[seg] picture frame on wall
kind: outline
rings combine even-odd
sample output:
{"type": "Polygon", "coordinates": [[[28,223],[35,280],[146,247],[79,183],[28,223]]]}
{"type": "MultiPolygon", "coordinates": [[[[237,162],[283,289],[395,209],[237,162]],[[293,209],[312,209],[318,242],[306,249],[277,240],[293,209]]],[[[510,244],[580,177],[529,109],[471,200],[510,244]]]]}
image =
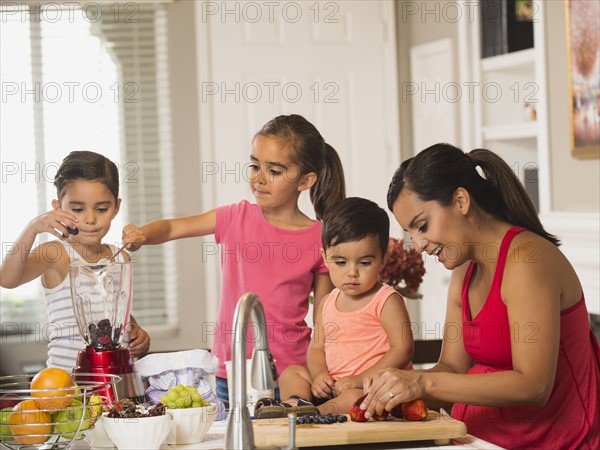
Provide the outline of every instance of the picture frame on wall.
{"type": "Polygon", "coordinates": [[[566,12],[568,78],[569,88],[570,110],[571,151],[574,158],[600,158],[600,2],[581,0],[565,0],[566,12]]]}

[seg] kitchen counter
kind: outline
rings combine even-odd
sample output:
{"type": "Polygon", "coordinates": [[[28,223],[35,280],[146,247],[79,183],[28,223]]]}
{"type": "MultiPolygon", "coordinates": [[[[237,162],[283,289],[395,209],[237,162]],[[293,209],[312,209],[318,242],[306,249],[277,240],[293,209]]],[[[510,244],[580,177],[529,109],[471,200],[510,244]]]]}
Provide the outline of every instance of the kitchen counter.
{"type": "MultiPolygon", "coordinates": [[[[478,438],[468,435],[465,438],[455,439],[448,445],[437,446],[431,441],[424,441],[370,444],[368,449],[382,450],[405,449],[417,449],[454,450],[463,449],[496,450],[501,448],[478,438]]],[[[224,449],[224,436],[226,429],[226,421],[214,423],[202,443],[195,444],[174,446],[164,444],[160,450],[219,450],[224,449]]],[[[364,450],[365,444],[359,445],[328,446],[318,447],[312,447],[316,450],[364,450]]],[[[69,450],[90,450],[90,446],[85,441],[81,440],[73,443],[69,450]]]]}

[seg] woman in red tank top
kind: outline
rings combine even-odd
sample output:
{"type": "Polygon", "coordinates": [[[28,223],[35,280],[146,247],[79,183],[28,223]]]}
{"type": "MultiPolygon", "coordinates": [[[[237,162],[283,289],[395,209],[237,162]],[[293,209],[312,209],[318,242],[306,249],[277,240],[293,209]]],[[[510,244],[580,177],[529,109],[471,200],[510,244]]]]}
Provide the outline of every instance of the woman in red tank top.
{"type": "Polygon", "coordinates": [[[452,271],[449,288],[443,346],[439,361],[432,369],[421,371],[384,370],[365,382],[369,394],[362,405],[369,415],[392,409],[400,403],[422,397],[454,403],[452,416],[466,423],[469,433],[505,448],[600,449],[600,349],[590,327],[581,284],[572,266],[558,248],[559,240],[544,230],[531,200],[511,168],[498,155],[480,148],[467,153],[448,144],[436,144],[405,161],[395,173],[388,192],[388,204],[399,223],[422,249],[452,271]]]}

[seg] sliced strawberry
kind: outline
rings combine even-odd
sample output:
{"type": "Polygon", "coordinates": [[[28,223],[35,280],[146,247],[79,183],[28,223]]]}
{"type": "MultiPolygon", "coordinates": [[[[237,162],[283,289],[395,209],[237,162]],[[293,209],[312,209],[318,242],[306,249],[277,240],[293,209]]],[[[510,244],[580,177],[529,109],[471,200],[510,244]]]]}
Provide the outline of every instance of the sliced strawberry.
{"type": "Polygon", "coordinates": [[[425,403],[422,399],[417,399],[412,401],[404,403],[401,406],[402,413],[405,419],[409,421],[420,421],[426,419],[428,415],[428,411],[427,407],[425,403]]]}

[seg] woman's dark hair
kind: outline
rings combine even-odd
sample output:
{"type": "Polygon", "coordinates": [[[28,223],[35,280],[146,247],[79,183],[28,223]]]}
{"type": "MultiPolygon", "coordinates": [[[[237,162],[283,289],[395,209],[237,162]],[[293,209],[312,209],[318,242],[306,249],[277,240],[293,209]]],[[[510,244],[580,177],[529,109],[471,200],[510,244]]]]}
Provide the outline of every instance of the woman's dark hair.
{"type": "Polygon", "coordinates": [[[536,210],[522,183],[502,158],[487,149],[476,149],[466,153],[450,144],[440,143],[429,147],[415,156],[404,161],[394,174],[388,190],[387,201],[389,209],[393,211],[393,205],[404,188],[411,190],[423,201],[435,200],[443,206],[450,205],[457,188],[462,187],[466,189],[480,208],[494,217],[511,224],[523,227],[537,234],[558,246],[560,242],[556,237],[546,231],[540,221],[536,210]]]}
{"type": "Polygon", "coordinates": [[[344,243],[357,241],[369,236],[377,236],[383,257],[388,249],[390,224],[388,214],[374,202],[363,198],[355,197],[350,197],[340,201],[328,209],[323,220],[322,235],[322,243],[325,250],[330,247],[344,243]]]}
{"type": "Polygon", "coordinates": [[[279,138],[287,141],[290,151],[290,157],[293,162],[298,165],[302,174],[313,172],[317,174],[317,180],[310,190],[310,198],[313,205],[318,219],[322,219],[328,208],[345,198],[345,183],[343,169],[340,159],[334,148],[327,144],[315,126],[303,117],[299,115],[292,114],[278,116],[266,123],[256,135],[279,138]]]}
{"type": "Polygon", "coordinates": [[[66,194],[66,188],[73,182],[79,179],[102,182],[106,185],[117,200],[119,195],[119,184],[118,169],[115,163],[114,163],[104,156],[94,152],[88,151],[73,151],[63,160],[54,178],[54,184],[57,190],[58,201],[66,194]]]}

